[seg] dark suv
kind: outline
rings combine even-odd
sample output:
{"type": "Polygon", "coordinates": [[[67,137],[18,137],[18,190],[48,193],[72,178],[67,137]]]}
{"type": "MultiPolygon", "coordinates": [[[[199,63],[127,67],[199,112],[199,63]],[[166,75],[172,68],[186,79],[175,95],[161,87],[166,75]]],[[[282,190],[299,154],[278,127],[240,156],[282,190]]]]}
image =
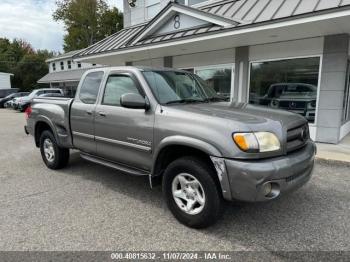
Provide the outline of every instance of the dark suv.
{"type": "Polygon", "coordinates": [[[315,117],[316,104],[317,92],[317,87],[313,85],[309,84],[301,83],[277,83],[270,86],[266,94],[260,99],[259,104],[268,106],[274,108],[283,109],[299,114],[303,116],[310,121],[314,121],[315,117]]]}
{"type": "Polygon", "coordinates": [[[0,108],[4,108],[4,106],[6,102],[11,100],[17,97],[20,97],[25,96],[29,94],[29,92],[20,92],[16,93],[13,93],[5,97],[0,99],[0,108]]]}

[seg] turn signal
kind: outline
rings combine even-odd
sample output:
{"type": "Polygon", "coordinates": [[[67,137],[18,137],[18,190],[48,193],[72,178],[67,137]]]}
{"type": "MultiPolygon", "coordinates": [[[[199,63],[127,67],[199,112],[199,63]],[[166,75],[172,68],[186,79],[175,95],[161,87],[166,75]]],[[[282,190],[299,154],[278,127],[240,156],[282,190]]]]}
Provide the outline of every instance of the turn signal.
{"type": "Polygon", "coordinates": [[[237,133],[233,134],[233,139],[236,144],[242,151],[249,152],[257,152],[259,149],[258,141],[253,133],[237,133]]]}

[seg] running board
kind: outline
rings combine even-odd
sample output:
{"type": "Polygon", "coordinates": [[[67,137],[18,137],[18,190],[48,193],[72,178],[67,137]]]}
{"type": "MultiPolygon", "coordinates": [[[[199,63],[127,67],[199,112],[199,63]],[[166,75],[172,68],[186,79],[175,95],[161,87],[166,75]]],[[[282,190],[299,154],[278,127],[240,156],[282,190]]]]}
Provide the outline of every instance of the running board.
{"type": "Polygon", "coordinates": [[[105,166],[131,175],[142,176],[148,176],[151,174],[139,169],[136,169],[123,165],[108,161],[85,153],[81,153],[80,156],[84,159],[91,162],[105,166]]]}

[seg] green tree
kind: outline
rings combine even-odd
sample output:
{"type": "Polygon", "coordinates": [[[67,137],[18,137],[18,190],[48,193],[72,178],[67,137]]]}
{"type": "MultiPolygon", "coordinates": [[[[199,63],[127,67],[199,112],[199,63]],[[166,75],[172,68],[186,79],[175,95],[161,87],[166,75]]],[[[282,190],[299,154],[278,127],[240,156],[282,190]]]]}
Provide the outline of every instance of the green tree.
{"type": "Polygon", "coordinates": [[[52,52],[45,50],[40,50],[34,53],[29,53],[23,56],[23,57],[17,65],[14,72],[15,76],[14,77],[14,82],[20,83],[21,87],[21,90],[25,91],[29,91],[36,88],[41,87],[37,82],[40,78],[47,74],[49,70],[47,63],[44,61],[50,57],[52,57],[52,52]]]}
{"type": "Polygon", "coordinates": [[[4,38],[0,38],[0,72],[4,72],[9,73],[10,71],[10,67],[8,62],[9,56],[9,51],[11,47],[11,43],[8,39],[4,38]]]}
{"type": "Polygon", "coordinates": [[[19,88],[23,91],[29,91],[34,88],[38,87],[37,81],[46,74],[48,73],[48,66],[46,60],[54,55],[54,53],[47,50],[39,50],[35,51],[29,43],[23,40],[18,39],[14,39],[12,42],[5,38],[0,38],[0,71],[3,72],[13,73],[14,77],[12,80],[12,87],[19,88]]]}
{"type": "Polygon", "coordinates": [[[67,33],[64,38],[64,49],[66,52],[79,49],[85,48],[120,30],[123,26],[123,14],[116,8],[109,8],[105,0],[57,0],[56,2],[57,8],[53,15],[54,20],[63,22],[67,33]]]}

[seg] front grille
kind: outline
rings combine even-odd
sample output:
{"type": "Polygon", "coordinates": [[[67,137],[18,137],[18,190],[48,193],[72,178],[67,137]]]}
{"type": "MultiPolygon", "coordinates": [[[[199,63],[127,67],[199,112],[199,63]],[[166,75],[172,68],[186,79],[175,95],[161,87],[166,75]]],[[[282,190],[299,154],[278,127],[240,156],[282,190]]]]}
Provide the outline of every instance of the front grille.
{"type": "Polygon", "coordinates": [[[280,101],[279,103],[279,107],[281,108],[293,110],[294,109],[305,109],[306,106],[306,102],[302,101],[280,101]]]}
{"type": "Polygon", "coordinates": [[[287,131],[287,153],[289,153],[301,148],[304,146],[309,138],[309,130],[307,122],[306,124],[292,128],[287,131]]]}

